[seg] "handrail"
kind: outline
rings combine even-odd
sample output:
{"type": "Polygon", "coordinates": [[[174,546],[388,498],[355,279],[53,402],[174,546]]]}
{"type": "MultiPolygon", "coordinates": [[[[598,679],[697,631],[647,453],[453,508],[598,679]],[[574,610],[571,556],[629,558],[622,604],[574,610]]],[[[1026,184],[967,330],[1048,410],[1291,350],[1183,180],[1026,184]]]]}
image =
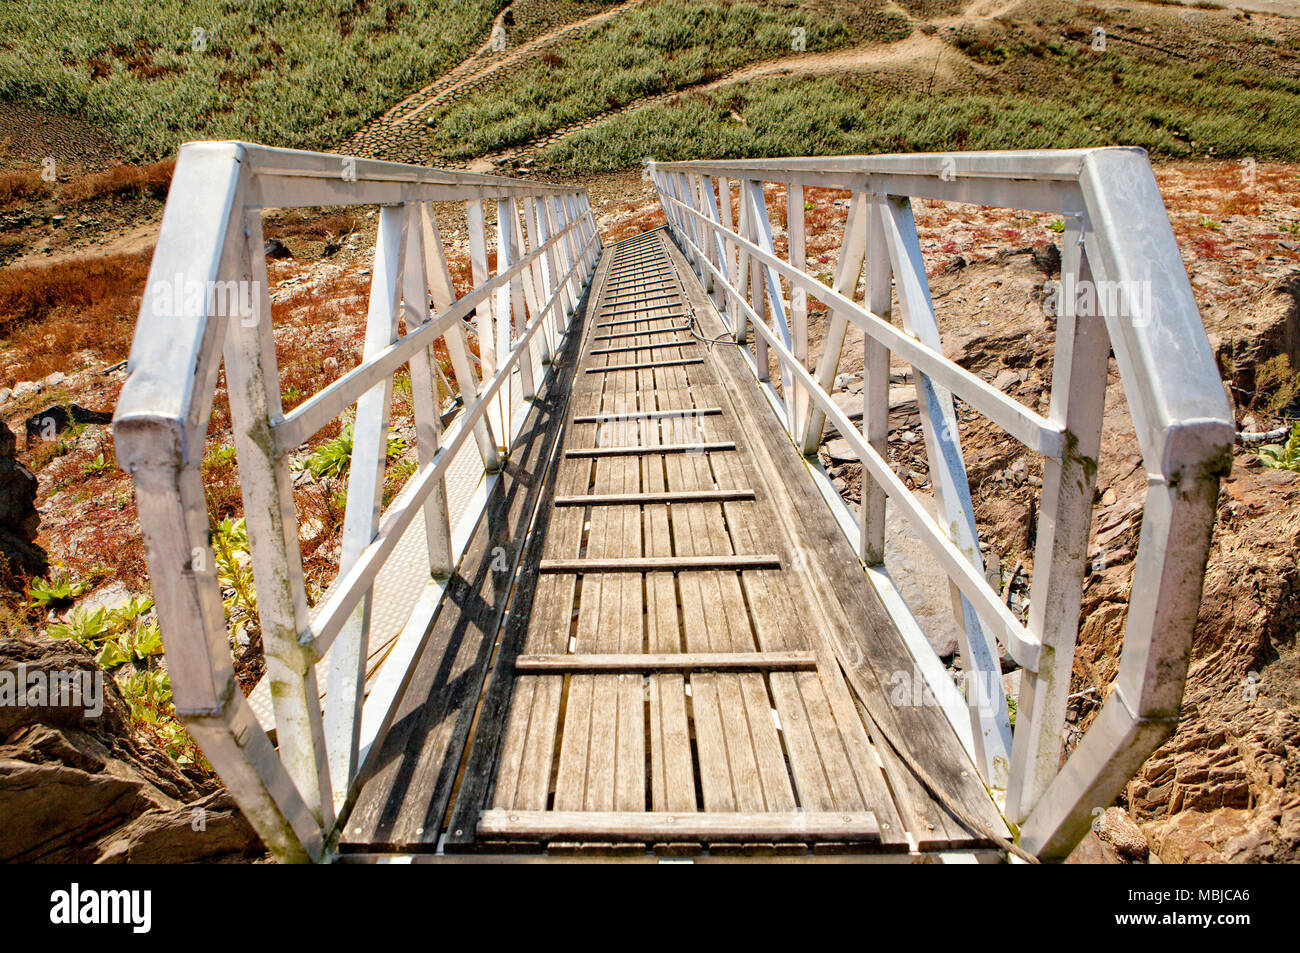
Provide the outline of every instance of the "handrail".
{"type": "MultiPolygon", "coordinates": [[[[968,713],[953,715],[988,786],[1005,790],[1007,817],[1018,827],[1021,846],[1045,857],[1063,857],[1177,720],[1219,484],[1230,460],[1233,420],[1146,154],[1137,149],[1103,149],[646,163],[671,233],[711,294],[722,319],[798,448],[814,456],[826,422],[840,432],[868,472],[857,519],[841,518],[873,582],[881,585],[885,541],[884,500],[896,503],[962,595],[957,610],[961,650],[968,674],[997,689],[969,699],[968,713]],[[1062,288],[1107,287],[1091,313],[1074,294],[1061,295],[1049,415],[1044,419],[944,356],[910,203],[917,197],[1054,213],[1063,217],[1062,288]],[[1149,477],[1118,680],[1093,725],[1062,768],[1063,726],[1087,554],[1109,352],[1113,348],[1149,477]],[[1028,624],[1023,626],[986,582],[952,400],[955,395],[1045,459],[1028,624]],[[886,458],[889,352],[898,353],[913,369],[939,517],[933,517],[891,470],[886,458]],[[839,266],[829,287],[804,271],[804,190],[808,185],[852,192],[839,266]],[[855,427],[830,394],[849,323],[866,334],[863,430],[855,427]],[[785,186],[790,260],[782,260],[774,247],[763,183],[785,186]],[[998,641],[1024,669],[1013,736],[1001,687],[998,641]],[[807,299],[811,295],[831,311],[820,357],[808,354],[807,299]],[[781,373],[780,390],[768,381],[769,351],[781,373]],[[891,297],[896,291],[902,328],[892,322],[891,297]],[[862,303],[855,300],[860,274],[867,280],[862,303]]],[[[955,696],[929,646],[916,647],[919,672],[937,673],[931,686],[940,699],[955,696]]]]}
{"type": "Polygon", "coordinates": [[[362,682],[372,631],[367,610],[379,572],[406,529],[424,513],[431,577],[391,656],[410,666],[419,654],[405,634],[423,634],[479,513],[472,511],[450,526],[446,476],[473,433],[484,480],[493,481],[524,423],[515,412],[516,398],[531,398],[593,274],[602,244],[585,191],[519,180],[231,142],[185,144],[180,150],[114,423],[117,458],[133,478],[177,712],[267,846],[282,860],[328,860],[330,840],[359,785],[367,755],[378,750],[408,679],[401,673],[366,698],[362,682]],[[363,362],[286,414],[281,407],[261,224],[264,207],[380,205],[363,362]],[[220,367],[224,362],[276,736],[274,747],[253,705],[236,684],[211,545],[200,464],[220,367]],[[308,611],[291,489],[290,454],[353,404],[357,406],[339,574],[313,613],[308,611]],[[419,466],[386,512],[380,513],[392,380],[403,364],[410,367],[419,466]],[[456,301],[431,201],[465,202],[475,289],[456,301]],[[445,343],[465,407],[448,432],[442,433],[432,383],[440,373],[430,355],[439,341],[445,343]],[[219,294],[235,285],[250,291],[251,314],[225,314],[219,294]],[[497,273],[488,274],[488,231],[483,204],[497,202],[497,273]],[[323,709],[315,670],[328,649],[328,688],[323,709]],[[173,284],[206,292],[174,300],[153,290],[173,284]],[[463,321],[473,312],[480,354],[470,352],[463,321]],[[397,337],[399,315],[409,330],[397,337]]]}

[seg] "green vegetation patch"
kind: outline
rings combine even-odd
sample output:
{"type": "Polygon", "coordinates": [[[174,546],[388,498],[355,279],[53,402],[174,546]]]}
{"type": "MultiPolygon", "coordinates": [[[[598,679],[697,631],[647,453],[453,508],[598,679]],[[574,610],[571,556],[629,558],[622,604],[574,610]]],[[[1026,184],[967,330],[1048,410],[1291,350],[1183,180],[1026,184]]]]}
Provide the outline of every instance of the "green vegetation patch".
{"type": "Polygon", "coordinates": [[[318,148],[334,145],[376,115],[471,53],[486,38],[493,17],[508,0],[149,0],[28,0],[0,5],[0,99],[76,114],[101,127],[137,159],[171,154],[181,142],[193,139],[239,138],[273,145],[318,148]]]}
{"type": "Polygon", "coordinates": [[[646,155],[662,160],[995,149],[1079,148],[1120,144],[1143,147],[1156,156],[1300,160],[1300,80],[1209,62],[1194,65],[1145,62],[1116,51],[1099,58],[1070,43],[1012,51],[1016,63],[1034,59],[1041,82],[1025,82],[1026,71],[1017,71],[1017,87],[929,93],[923,88],[895,88],[863,76],[774,78],[682,96],[674,102],[631,111],[565,138],[542,153],[542,162],[557,173],[609,171],[634,167],[646,155]]]}
{"type": "Polygon", "coordinates": [[[449,158],[463,159],[524,143],[566,126],[645,98],[715,80],[746,63],[792,54],[797,46],[811,53],[837,48],[863,38],[836,14],[748,3],[680,2],[667,0],[634,9],[555,47],[536,60],[469,99],[451,105],[430,117],[433,147],[449,158]]]}

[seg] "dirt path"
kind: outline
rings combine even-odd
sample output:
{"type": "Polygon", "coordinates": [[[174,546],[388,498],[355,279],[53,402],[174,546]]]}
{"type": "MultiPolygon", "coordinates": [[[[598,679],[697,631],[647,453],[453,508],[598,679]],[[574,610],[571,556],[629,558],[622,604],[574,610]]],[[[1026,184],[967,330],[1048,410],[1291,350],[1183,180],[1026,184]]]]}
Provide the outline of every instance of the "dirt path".
{"type": "Polygon", "coordinates": [[[505,10],[496,17],[488,39],[468,58],[427,86],[403,100],[366,126],[340,147],[340,151],[352,155],[402,161],[423,162],[428,156],[421,116],[429,110],[480,88],[492,80],[502,70],[521,65],[562,40],[643,4],[649,0],[628,0],[620,5],[590,17],[564,25],[503,52],[492,50],[492,36],[504,27],[505,10]]]}
{"type": "MultiPolygon", "coordinates": [[[[558,128],[525,143],[460,163],[441,160],[438,164],[484,172],[526,169],[541,150],[575,133],[624,114],[664,103],[684,93],[705,92],[766,77],[844,73],[870,73],[940,91],[966,85],[997,73],[995,69],[974,61],[936,34],[916,30],[905,39],[887,44],[873,42],[828,52],[796,54],[749,64],[710,82],[652,95],[558,128]]],[[[473,55],[430,85],[397,104],[342,146],[341,152],[424,164],[431,159],[422,116],[431,109],[472,93],[498,78],[501,70],[525,63],[564,39],[648,1],[631,0],[597,15],[559,27],[503,53],[492,52],[490,39],[473,55]]],[[[1024,0],[973,0],[960,13],[923,20],[894,7],[915,23],[926,22],[948,30],[1005,16],[1023,4],[1024,0]]],[[[1300,4],[1278,0],[1246,0],[1230,6],[1271,15],[1300,16],[1300,4]]],[[[1115,31],[1113,39],[1159,50],[1159,45],[1115,31]]],[[[1197,0],[1176,0],[1191,7],[1197,0]]],[[[501,24],[503,15],[498,17],[493,31],[501,24]]],[[[1155,6],[1139,0],[1138,6],[1155,6]]]]}
{"type": "Polygon", "coordinates": [[[623,114],[666,102],[686,92],[709,92],[726,86],[772,76],[876,72],[927,84],[941,90],[964,84],[990,73],[991,69],[970,60],[953,47],[936,37],[917,32],[903,40],[883,46],[878,43],[821,53],[810,53],[751,63],[711,82],[639,99],[626,105],[562,127],[519,146],[489,154],[464,165],[474,171],[490,171],[503,165],[524,163],[541,150],[572,134],[623,114]]]}

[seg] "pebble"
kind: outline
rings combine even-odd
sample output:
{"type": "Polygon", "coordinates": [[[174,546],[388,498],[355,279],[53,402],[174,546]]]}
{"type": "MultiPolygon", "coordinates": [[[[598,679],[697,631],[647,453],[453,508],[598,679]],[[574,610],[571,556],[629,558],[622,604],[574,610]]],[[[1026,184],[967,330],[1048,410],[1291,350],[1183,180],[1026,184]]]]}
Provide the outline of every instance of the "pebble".
{"type": "Polygon", "coordinates": [[[1001,391],[1006,391],[1020,382],[1020,377],[1018,373],[1012,370],[1005,370],[998,374],[993,383],[994,387],[1001,391]]]}

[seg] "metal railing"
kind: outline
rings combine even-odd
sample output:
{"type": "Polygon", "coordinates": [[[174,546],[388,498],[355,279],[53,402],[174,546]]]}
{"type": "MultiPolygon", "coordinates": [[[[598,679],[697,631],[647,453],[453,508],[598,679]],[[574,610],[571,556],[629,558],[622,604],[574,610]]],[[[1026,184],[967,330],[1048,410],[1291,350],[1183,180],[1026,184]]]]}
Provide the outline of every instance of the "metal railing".
{"type": "Polygon", "coordinates": [[[601,244],[585,191],[510,179],[228,142],[187,144],[180,150],[114,423],[117,458],[133,479],[177,712],[268,847],[283,860],[323,859],[338,821],[390,725],[448,576],[455,568],[478,511],[452,525],[447,498],[448,473],[463,448],[480,456],[479,481],[493,480],[524,422],[521,407],[533,396],[595,269],[601,244]],[[262,226],[265,207],[380,206],[361,363],[285,414],[281,398],[262,226]],[[275,744],[236,681],[200,469],[222,356],[265,656],[275,744]],[[356,409],[338,578],[308,610],[289,456],[355,404],[356,409]],[[368,696],[364,685],[376,579],[409,528],[422,526],[427,543],[426,597],[417,601],[368,696]],[[409,366],[419,465],[387,509],[382,504],[394,375],[409,366]],[[474,288],[457,300],[431,202],[464,202],[474,288]],[[444,432],[439,412],[433,346],[444,342],[464,407],[444,432]],[[488,201],[496,201],[496,274],[489,274],[488,201]],[[153,294],[164,286],[200,290],[196,295],[153,294]],[[478,331],[478,375],[466,328],[478,331]],[[242,295],[252,306],[236,314],[225,306],[242,295]],[[318,668],[328,688],[322,705],[318,668]]]}
{"type": "Polygon", "coordinates": [[[884,575],[886,500],[906,517],[958,591],[955,607],[966,674],[998,688],[963,701],[925,639],[910,640],[919,665],[990,788],[1005,791],[1006,815],[1018,829],[1020,846],[1047,858],[1066,854],[1177,722],[1220,479],[1230,465],[1232,418],[1181,258],[1149,163],[1140,149],[970,153],[647,164],[675,240],[699,275],[793,440],[805,455],[815,455],[827,423],[842,435],[865,468],[857,519],[840,519],[900,626],[915,626],[884,575]],[[1065,222],[1050,409],[1044,418],[944,356],[911,201],[920,198],[1057,214],[1065,222]],[[1061,765],[1067,699],[1085,575],[1109,355],[1113,348],[1148,477],[1118,678],[1090,730],[1061,765]],[[954,408],[954,395],[1044,459],[1028,623],[1023,624],[987,582],[954,408]],[[912,367],[938,517],[934,516],[892,470],[886,455],[891,352],[912,367]],[[852,194],[837,267],[829,287],[805,271],[805,188],[848,189],[852,194]],[[863,429],[856,427],[830,396],[849,324],[865,334],[863,429]],[[777,255],[764,182],[785,187],[788,256],[777,255]],[[1002,689],[999,644],[1023,670],[1014,735],[1002,689]],[[829,312],[820,355],[809,353],[808,298],[822,302],[829,312]],[[768,380],[773,359],[779,371],[779,389],[768,380]],[[900,313],[896,324],[890,311],[895,293],[900,313]]]}

